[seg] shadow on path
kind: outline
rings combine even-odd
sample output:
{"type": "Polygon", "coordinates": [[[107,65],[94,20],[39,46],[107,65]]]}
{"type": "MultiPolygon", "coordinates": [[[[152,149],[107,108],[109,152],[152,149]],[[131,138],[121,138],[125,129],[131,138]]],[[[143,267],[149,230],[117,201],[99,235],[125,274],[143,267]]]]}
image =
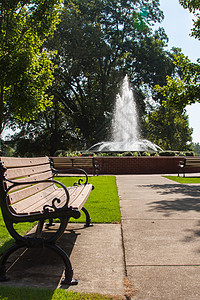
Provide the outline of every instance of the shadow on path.
{"type": "Polygon", "coordinates": [[[156,193],[160,194],[161,196],[164,195],[169,195],[169,200],[163,199],[164,200],[159,200],[148,203],[150,207],[150,211],[156,211],[161,212],[165,214],[165,216],[169,216],[174,212],[176,211],[181,212],[186,212],[193,211],[200,212],[200,186],[191,185],[175,184],[158,184],[154,185],[147,185],[142,187],[149,187],[156,191],[156,193]],[[177,199],[176,197],[177,194],[177,199]],[[171,195],[171,200],[170,198],[171,195]]]}

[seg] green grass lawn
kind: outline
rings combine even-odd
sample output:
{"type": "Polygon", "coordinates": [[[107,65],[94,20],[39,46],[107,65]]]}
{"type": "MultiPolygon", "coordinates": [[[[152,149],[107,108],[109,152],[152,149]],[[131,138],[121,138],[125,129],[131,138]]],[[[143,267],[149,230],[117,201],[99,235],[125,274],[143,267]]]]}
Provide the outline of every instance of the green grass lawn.
{"type": "Polygon", "coordinates": [[[186,184],[200,183],[200,177],[188,177],[172,176],[162,176],[164,177],[177,182],[179,183],[186,184]]]}
{"type": "Polygon", "coordinates": [[[64,300],[68,299],[73,300],[105,300],[118,299],[114,297],[110,297],[97,294],[89,294],[73,292],[69,292],[63,289],[55,289],[57,290],[45,289],[26,288],[6,287],[0,286],[0,300],[64,300]]]}

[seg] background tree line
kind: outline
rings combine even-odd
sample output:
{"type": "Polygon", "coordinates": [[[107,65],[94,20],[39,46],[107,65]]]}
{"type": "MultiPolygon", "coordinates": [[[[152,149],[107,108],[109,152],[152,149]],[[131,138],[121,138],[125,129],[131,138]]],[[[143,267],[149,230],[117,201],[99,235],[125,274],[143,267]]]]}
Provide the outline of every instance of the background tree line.
{"type": "MultiPolygon", "coordinates": [[[[7,1],[1,4],[1,17],[0,26],[1,30],[0,53],[0,63],[3,71],[0,78],[1,90],[1,104],[0,123],[1,132],[4,126],[18,127],[19,131],[11,138],[10,145],[14,147],[16,155],[53,155],[59,149],[86,149],[95,143],[109,138],[110,126],[114,101],[123,78],[127,73],[136,98],[141,128],[141,135],[145,138],[149,139],[165,149],[186,150],[190,148],[192,130],[189,127],[188,118],[185,111],[185,105],[199,100],[198,95],[198,88],[199,64],[194,64],[178,49],[167,50],[168,39],[163,29],[154,30],[153,25],[163,19],[163,14],[159,7],[159,0],[139,0],[135,1],[113,0],[66,0],[62,3],[56,0],[18,1],[7,1]]],[[[199,7],[198,1],[179,1],[183,6],[193,11],[199,7]]],[[[195,23],[193,34],[199,39],[198,23],[195,23]]]]}

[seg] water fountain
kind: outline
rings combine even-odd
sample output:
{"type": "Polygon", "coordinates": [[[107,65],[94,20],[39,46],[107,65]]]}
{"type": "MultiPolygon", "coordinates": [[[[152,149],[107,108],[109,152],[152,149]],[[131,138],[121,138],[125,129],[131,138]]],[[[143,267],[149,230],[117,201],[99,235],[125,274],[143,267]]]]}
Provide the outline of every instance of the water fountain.
{"type": "Polygon", "coordinates": [[[129,85],[128,75],[126,75],[124,79],[122,84],[121,93],[117,94],[116,99],[115,107],[112,121],[112,125],[111,140],[97,143],[88,149],[90,151],[104,152],[109,151],[119,152],[132,151],[163,151],[160,147],[153,143],[148,140],[140,138],[140,131],[138,123],[138,117],[137,113],[136,104],[133,93],[129,85]]]}

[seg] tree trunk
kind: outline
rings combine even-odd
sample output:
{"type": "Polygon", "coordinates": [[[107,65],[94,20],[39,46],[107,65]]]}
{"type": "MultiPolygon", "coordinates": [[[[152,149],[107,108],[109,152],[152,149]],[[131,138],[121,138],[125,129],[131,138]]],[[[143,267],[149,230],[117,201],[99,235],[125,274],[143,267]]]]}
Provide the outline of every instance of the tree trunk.
{"type": "Polygon", "coordinates": [[[5,87],[1,86],[0,93],[0,156],[1,154],[1,135],[3,128],[3,113],[4,107],[3,98],[4,88],[5,87]]]}
{"type": "Polygon", "coordinates": [[[3,96],[4,92],[4,86],[1,86],[0,93],[0,136],[1,138],[1,133],[3,129],[3,113],[4,107],[3,98],[4,94],[3,96]]]}

